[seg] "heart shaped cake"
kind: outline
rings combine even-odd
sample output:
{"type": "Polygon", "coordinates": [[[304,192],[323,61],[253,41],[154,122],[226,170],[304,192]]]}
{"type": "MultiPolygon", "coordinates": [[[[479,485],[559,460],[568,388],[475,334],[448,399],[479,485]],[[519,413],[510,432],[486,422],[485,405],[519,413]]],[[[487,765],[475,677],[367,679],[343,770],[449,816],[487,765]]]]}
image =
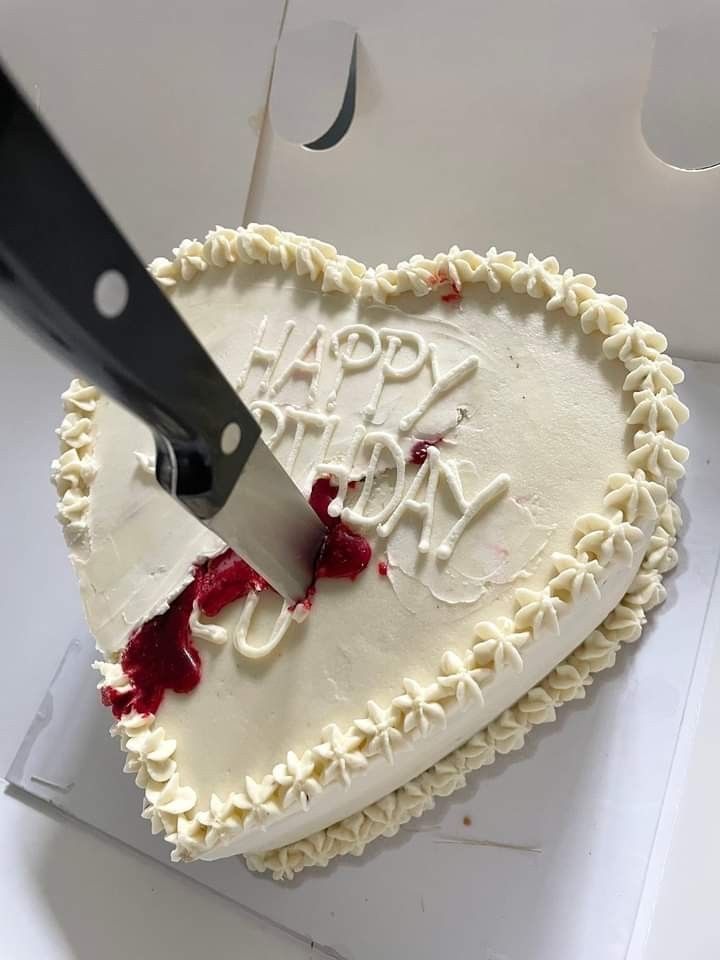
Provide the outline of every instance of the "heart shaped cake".
{"type": "Polygon", "coordinates": [[[328,525],[330,543],[305,602],[288,606],[261,577],[158,487],[150,430],[88,384],[76,379],[65,394],[60,458],[53,464],[59,507],[91,630],[104,657],[98,664],[102,700],[114,713],[116,733],[144,798],[143,816],[173,845],[173,860],[213,859],[243,853],[251,867],[283,878],[344,853],[357,854],[465,783],[467,773],[522,745],[533,726],[550,721],[563,703],[583,696],[595,673],[613,665],[620,644],[638,639],[648,611],[665,597],[661,576],[675,564],[679,511],[671,500],[688,454],[673,438],[688,411],[674,392],[683,375],[666,354],[665,336],[643,322],[630,323],[622,296],[598,294],[593,276],[560,269],[556,258],[518,260],[513,252],[459,250],[369,269],[329,245],[265,226],[217,230],[150,264],[150,271],[259,419],[266,442],[328,525]]]}

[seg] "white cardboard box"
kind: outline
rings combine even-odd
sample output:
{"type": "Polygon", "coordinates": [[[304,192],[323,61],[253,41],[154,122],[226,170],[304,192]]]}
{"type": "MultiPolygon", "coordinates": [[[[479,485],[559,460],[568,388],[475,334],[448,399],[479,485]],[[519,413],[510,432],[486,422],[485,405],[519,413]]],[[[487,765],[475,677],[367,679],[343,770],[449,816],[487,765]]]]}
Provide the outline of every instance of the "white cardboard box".
{"type": "MultiPolygon", "coordinates": [[[[627,294],[633,316],[655,323],[669,335],[674,355],[720,359],[720,329],[712,321],[715,227],[720,209],[716,169],[693,173],[672,168],[651,153],[642,130],[665,155],[677,151],[673,110],[657,96],[642,116],[656,36],[671,40],[681,20],[697,26],[694,38],[720,36],[712,10],[694,0],[680,10],[659,1],[633,9],[622,3],[489,6],[455,0],[439,9],[409,4],[289,3],[284,32],[327,18],[347,18],[358,30],[357,105],[350,133],[333,149],[319,154],[278,138],[267,119],[255,151],[281,7],[214,3],[193,14],[189,3],[168,19],[163,4],[151,29],[137,4],[122,18],[107,7],[75,2],[70,12],[39,0],[4,17],[0,49],[49,117],[144,256],[163,254],[175,241],[221,222],[258,219],[330,240],[344,252],[373,263],[459,246],[491,245],[558,256],[562,264],[595,273],[601,288],[627,294]],[[146,40],[128,72],[128,56],[138,35],[146,40]],[[41,38],[31,28],[41,15],[48,28],[41,38]]],[[[703,875],[703,832],[677,816],[719,785],[708,775],[700,716],[714,700],[705,687],[718,629],[717,601],[712,601],[719,535],[716,412],[720,405],[718,367],[694,364],[685,397],[696,415],[684,438],[694,450],[684,495],[691,514],[684,566],[671,580],[671,598],[642,644],[613,675],[602,676],[584,705],[572,705],[520,755],[500,764],[394,841],[380,841],[362,861],[348,860],[279,889],[233,862],[188,868],[203,882],[348,957],[385,957],[416,946],[416,956],[437,956],[441,949],[463,956],[557,958],[623,957],[632,940],[633,957],[664,958],[675,926],[655,905],[678,895],[669,871],[678,870],[689,907],[692,872],[703,875]],[[450,842],[467,810],[479,832],[473,837],[537,847],[543,854],[450,842]]],[[[167,847],[147,835],[131,780],[120,776],[118,754],[106,744],[87,674],[79,662],[57,689],[55,714],[13,771],[18,783],[155,856],[167,857],[167,847]],[[75,786],[63,794],[41,780],[75,786]]],[[[70,576],[49,519],[51,495],[34,483],[49,456],[58,370],[29,352],[30,374],[48,367],[47,390],[27,390],[27,373],[12,368],[4,409],[9,412],[18,396],[35,405],[21,434],[7,416],[18,450],[2,479],[6,502],[21,503],[10,525],[10,542],[48,578],[45,646],[60,653],[69,638],[83,636],[70,576]],[[27,515],[37,519],[37,532],[28,544],[27,515]]],[[[699,913],[696,940],[709,956],[717,942],[711,917],[699,913]]],[[[310,98],[321,66],[310,64],[295,93],[310,98]]],[[[5,596],[17,597],[26,579],[12,567],[5,596]]],[[[15,603],[7,605],[13,636],[24,628],[15,603]]],[[[693,46],[684,42],[685,75],[693,76],[693,46]]],[[[711,156],[713,138],[703,138],[692,156],[711,156]]],[[[10,370],[17,354],[8,350],[0,359],[10,370]]],[[[713,117],[699,108],[696,129],[713,117]]]]}

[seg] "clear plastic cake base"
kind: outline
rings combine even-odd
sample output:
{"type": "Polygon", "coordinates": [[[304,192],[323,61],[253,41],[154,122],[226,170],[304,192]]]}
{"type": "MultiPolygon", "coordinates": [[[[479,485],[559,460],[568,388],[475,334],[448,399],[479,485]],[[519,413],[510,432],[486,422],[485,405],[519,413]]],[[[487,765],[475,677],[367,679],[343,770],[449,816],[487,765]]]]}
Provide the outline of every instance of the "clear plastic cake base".
{"type": "Polygon", "coordinates": [[[453,957],[609,960],[643,954],[637,919],[650,916],[663,865],[661,845],[672,821],[673,783],[681,779],[704,681],[704,670],[720,632],[720,590],[715,582],[720,554],[720,436],[715,418],[720,407],[720,365],[684,362],[687,378],[682,394],[693,414],[680,439],[692,449],[692,461],[679,498],[685,519],[678,569],[667,578],[668,601],[652,615],[640,643],[623,648],[615,668],[598,676],[585,699],[562,707],[556,722],[532,731],[525,748],[470,776],[467,788],[437,803],[436,809],[404,826],[394,838],[375,841],[361,858],[341,857],[324,870],[309,869],[288,883],[249,872],[241,858],[188,865],[170,864],[170,847],[140,818],[141,796],[131,777],[122,773],[121,751],[108,737],[109,716],[99,703],[90,668],[94,648],[89,636],[72,641],[7,776],[13,787],[159,861],[316,945],[317,954],[371,960],[403,956],[432,960],[448,951],[453,957]]]}

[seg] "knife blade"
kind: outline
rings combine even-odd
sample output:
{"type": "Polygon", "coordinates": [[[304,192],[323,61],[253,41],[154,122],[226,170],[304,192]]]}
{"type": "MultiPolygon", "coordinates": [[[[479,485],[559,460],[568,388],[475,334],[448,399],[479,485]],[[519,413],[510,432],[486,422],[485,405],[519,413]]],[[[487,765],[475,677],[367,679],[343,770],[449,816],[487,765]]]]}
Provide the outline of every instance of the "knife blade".
{"type": "Polygon", "coordinates": [[[327,530],[261,438],[258,423],[145,268],[0,64],[0,297],[23,326],[148,425],[156,438],[156,475],[162,487],[223,539],[288,600],[301,600],[312,582],[315,562],[327,530]],[[114,299],[97,295],[103,284],[116,292],[114,299]]]}

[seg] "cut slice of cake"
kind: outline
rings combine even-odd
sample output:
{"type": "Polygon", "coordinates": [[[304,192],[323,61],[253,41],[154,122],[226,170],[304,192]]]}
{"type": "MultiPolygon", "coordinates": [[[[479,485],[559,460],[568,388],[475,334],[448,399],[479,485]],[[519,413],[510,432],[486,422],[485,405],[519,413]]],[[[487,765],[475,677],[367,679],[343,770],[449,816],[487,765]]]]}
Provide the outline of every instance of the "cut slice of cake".
{"type": "Polygon", "coordinates": [[[644,322],[630,323],[623,297],[596,293],[594,277],[560,268],[555,258],[519,260],[510,252],[458,250],[369,269],[322,243],[265,226],[210,231],[204,243],[184,240],[171,260],[155,259],[150,271],[262,423],[264,439],[327,524],[334,542],[304,603],[287,604],[254,572],[159,488],[153,473],[153,441],[147,427],[79,379],[66,391],[61,455],[54,465],[59,507],[91,630],[102,653],[100,689],[145,800],[143,816],[174,845],[173,859],[213,859],[243,853],[253,869],[270,869],[279,878],[365,847],[464,784],[466,773],[521,745],[532,726],[552,720],[561,703],[582,696],[594,673],[612,665],[620,643],[638,639],[648,611],[665,597],[661,576],[673,566],[680,513],[671,499],[688,455],[673,435],[689,414],[674,392],[683,375],[666,354],[666,338],[644,322]]]}

